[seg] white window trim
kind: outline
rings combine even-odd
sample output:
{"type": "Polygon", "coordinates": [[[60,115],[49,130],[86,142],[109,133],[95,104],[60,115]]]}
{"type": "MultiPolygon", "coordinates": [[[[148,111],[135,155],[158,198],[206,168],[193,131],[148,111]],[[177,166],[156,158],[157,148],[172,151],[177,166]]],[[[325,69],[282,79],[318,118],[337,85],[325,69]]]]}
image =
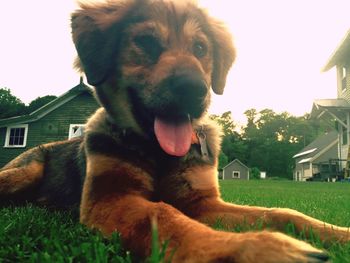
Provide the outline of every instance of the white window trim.
{"type": "Polygon", "coordinates": [[[240,175],[240,171],[232,171],[232,178],[235,179],[240,179],[241,178],[240,175]],[[238,173],[238,177],[234,177],[234,173],[238,173]]]}
{"type": "Polygon", "coordinates": [[[77,127],[75,126],[81,127],[85,127],[85,124],[70,124],[69,129],[68,139],[76,138],[74,137],[73,136],[73,127],[77,127]]]}
{"type": "Polygon", "coordinates": [[[6,136],[5,139],[5,143],[4,147],[7,148],[25,148],[26,146],[27,140],[28,128],[28,124],[21,124],[17,125],[7,126],[6,136]],[[25,129],[24,136],[23,145],[9,145],[10,135],[10,130],[14,128],[23,128],[25,129]]]}

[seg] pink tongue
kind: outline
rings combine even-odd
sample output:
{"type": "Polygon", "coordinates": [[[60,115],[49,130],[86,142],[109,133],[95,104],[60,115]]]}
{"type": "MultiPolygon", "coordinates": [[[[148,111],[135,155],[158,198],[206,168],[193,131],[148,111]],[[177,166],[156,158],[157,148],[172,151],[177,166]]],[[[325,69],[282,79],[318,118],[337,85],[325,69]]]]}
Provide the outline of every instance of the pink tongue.
{"type": "Polygon", "coordinates": [[[191,144],[192,132],[192,127],[190,119],[177,123],[167,122],[156,117],[154,125],[155,134],[159,143],[161,147],[167,154],[175,156],[182,156],[186,155],[190,148],[191,144]]]}

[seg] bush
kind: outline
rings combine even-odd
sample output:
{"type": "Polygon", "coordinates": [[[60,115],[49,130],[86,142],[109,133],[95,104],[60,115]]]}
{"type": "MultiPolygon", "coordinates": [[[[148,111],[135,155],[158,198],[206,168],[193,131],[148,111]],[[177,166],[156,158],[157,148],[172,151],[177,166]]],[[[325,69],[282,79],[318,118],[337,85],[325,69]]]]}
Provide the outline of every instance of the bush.
{"type": "Polygon", "coordinates": [[[254,167],[250,169],[250,179],[260,179],[260,170],[256,167],[254,167]]]}

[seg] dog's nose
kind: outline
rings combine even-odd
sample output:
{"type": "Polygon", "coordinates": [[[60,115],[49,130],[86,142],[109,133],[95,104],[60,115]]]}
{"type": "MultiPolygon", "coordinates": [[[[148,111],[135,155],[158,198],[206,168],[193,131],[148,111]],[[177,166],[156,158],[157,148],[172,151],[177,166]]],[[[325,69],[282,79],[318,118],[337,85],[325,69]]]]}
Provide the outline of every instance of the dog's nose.
{"type": "Polygon", "coordinates": [[[209,88],[205,80],[195,74],[187,74],[183,73],[174,75],[163,80],[163,82],[158,86],[157,95],[153,100],[153,105],[156,115],[164,115],[171,118],[175,116],[185,116],[189,115],[194,118],[198,118],[202,115],[206,108],[208,103],[209,88]]]}
{"type": "Polygon", "coordinates": [[[207,94],[208,90],[207,84],[201,79],[197,77],[189,75],[180,75],[182,76],[177,76],[172,78],[171,85],[171,90],[174,95],[179,98],[184,98],[190,100],[201,100],[205,98],[207,94]]]}

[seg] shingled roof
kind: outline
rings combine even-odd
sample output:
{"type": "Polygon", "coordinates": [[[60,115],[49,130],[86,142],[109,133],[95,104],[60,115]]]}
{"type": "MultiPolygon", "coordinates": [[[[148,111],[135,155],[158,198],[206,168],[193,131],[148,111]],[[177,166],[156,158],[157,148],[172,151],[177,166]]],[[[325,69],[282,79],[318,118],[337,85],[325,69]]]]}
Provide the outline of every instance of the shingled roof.
{"type": "Polygon", "coordinates": [[[92,93],[92,90],[81,81],[79,84],[68,91],[62,95],[53,100],[36,110],[28,114],[20,116],[12,117],[4,119],[0,119],[0,127],[8,126],[8,125],[28,123],[39,120],[51,112],[69,101],[73,99],[84,92],[92,93]]]}
{"type": "Polygon", "coordinates": [[[299,162],[300,164],[303,160],[308,161],[309,161],[316,158],[321,153],[326,149],[332,146],[337,143],[338,139],[338,135],[337,131],[334,130],[318,137],[311,143],[305,147],[299,152],[292,157],[295,158],[304,158],[299,162]]]}

